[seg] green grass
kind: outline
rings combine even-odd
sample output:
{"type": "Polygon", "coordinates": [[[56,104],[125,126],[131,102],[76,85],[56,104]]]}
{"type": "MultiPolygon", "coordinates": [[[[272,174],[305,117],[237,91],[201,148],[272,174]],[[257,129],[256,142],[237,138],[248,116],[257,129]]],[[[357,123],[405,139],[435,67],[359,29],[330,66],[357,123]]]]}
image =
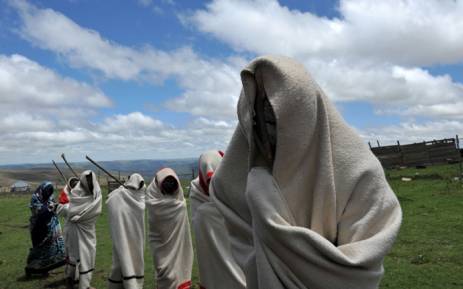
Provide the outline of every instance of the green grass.
{"type": "Polygon", "coordinates": [[[432,167],[425,169],[409,169],[388,171],[387,173],[390,184],[398,196],[404,213],[404,219],[398,239],[392,251],[385,260],[386,275],[383,280],[381,288],[463,288],[463,193],[462,184],[453,178],[458,175],[458,167],[454,165],[432,167]],[[409,182],[402,182],[400,177],[410,177],[414,179],[409,182]]]}
{"type": "MultiPolygon", "coordinates": [[[[16,195],[0,196],[0,289],[41,288],[65,288],[64,275],[64,267],[55,270],[51,272],[49,277],[43,278],[26,279],[24,275],[24,268],[29,248],[31,245],[28,223],[30,212],[28,208],[30,196],[16,195]]],[[[97,236],[97,244],[96,269],[93,276],[92,282],[92,286],[98,289],[107,288],[107,279],[111,267],[112,247],[111,239],[109,233],[107,210],[103,203],[103,211],[97,222],[96,228],[97,236]]],[[[145,240],[145,288],[154,288],[154,270],[152,257],[148,242],[145,240]]],[[[196,260],[193,269],[193,283],[198,284],[198,274],[196,260]]],[[[106,191],[103,186],[104,200],[106,199],[106,191]]],[[[148,225],[146,220],[146,229],[148,225]]]]}
{"type": "MultiPolygon", "coordinates": [[[[461,183],[452,179],[458,174],[457,166],[437,166],[419,170],[415,169],[393,170],[388,171],[387,175],[391,185],[398,196],[404,213],[404,221],[397,242],[385,261],[385,274],[380,288],[408,289],[417,288],[463,288],[463,189],[461,183]],[[414,178],[411,182],[400,181],[402,177],[414,178]]],[[[10,196],[0,196],[0,289],[13,288],[64,288],[63,269],[54,270],[48,278],[28,280],[24,278],[23,270],[30,245],[28,226],[29,212],[27,208],[29,196],[10,196]]],[[[107,287],[106,281],[111,265],[111,242],[108,231],[106,210],[104,205],[103,213],[97,224],[97,263],[92,285],[99,289],[107,287]]],[[[146,242],[145,251],[145,288],[154,288],[154,274],[151,254],[146,242]]],[[[195,263],[192,281],[196,284],[198,280],[197,267],[195,263]]]]}

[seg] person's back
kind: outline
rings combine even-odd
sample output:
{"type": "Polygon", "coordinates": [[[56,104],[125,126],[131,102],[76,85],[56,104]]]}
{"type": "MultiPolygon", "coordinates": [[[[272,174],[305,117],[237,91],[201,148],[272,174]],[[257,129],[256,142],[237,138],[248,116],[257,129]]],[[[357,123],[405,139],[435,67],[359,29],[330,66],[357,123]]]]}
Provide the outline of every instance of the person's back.
{"type": "Polygon", "coordinates": [[[112,261],[111,272],[108,279],[108,287],[111,289],[121,288],[128,289],[139,289],[143,288],[144,278],[144,253],[145,223],[144,219],[145,211],[145,185],[142,176],[138,174],[132,174],[124,185],[111,192],[106,202],[108,210],[109,227],[112,243],[112,261]]]}

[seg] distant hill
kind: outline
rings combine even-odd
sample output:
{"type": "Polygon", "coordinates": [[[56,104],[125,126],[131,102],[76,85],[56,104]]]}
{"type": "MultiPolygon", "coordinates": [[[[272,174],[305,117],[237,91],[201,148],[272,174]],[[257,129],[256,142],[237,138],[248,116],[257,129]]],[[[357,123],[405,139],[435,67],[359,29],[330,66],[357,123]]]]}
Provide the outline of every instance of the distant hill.
{"type": "MultiPolygon", "coordinates": [[[[122,178],[126,178],[126,176],[136,172],[141,174],[147,181],[151,181],[156,171],[165,167],[169,167],[175,170],[181,179],[191,179],[193,168],[195,176],[197,175],[197,159],[190,158],[188,159],[159,160],[135,160],[113,161],[105,161],[97,162],[117,177],[120,174],[122,178]]],[[[4,165],[0,166],[0,186],[6,187],[18,180],[23,180],[35,184],[47,180],[58,183],[62,183],[61,178],[52,163],[48,164],[26,164],[4,165]]],[[[97,169],[94,165],[89,162],[77,162],[70,165],[78,172],[90,169],[100,175],[101,181],[106,180],[105,174],[97,169]]],[[[71,177],[71,173],[64,163],[56,163],[67,177],[71,177]]]]}

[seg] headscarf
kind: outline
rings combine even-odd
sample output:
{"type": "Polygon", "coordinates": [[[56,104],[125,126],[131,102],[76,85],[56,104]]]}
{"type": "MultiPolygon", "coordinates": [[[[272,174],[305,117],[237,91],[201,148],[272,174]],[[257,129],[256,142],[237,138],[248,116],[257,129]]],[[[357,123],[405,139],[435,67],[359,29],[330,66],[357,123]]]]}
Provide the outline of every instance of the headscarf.
{"type": "Polygon", "coordinates": [[[108,280],[108,289],[136,289],[143,288],[144,274],[144,266],[145,214],[145,185],[143,177],[136,173],[131,175],[124,185],[111,192],[106,202],[110,228],[110,233],[112,241],[112,258],[111,271],[108,280]]]}
{"type": "Polygon", "coordinates": [[[44,182],[38,186],[34,193],[39,199],[42,203],[47,203],[50,199],[50,197],[52,197],[54,191],[54,187],[52,183],[48,181],[46,181],[44,182]]]}

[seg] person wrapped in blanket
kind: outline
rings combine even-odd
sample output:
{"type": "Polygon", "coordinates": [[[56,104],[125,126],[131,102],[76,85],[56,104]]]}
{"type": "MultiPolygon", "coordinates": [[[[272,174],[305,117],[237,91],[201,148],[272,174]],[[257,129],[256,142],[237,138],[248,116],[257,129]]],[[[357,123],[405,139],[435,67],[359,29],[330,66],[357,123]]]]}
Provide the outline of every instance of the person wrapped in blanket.
{"type": "Polygon", "coordinates": [[[35,191],[32,195],[30,205],[31,212],[30,223],[30,231],[32,243],[32,247],[29,252],[25,269],[26,276],[33,274],[46,274],[51,270],[59,267],[65,265],[65,254],[64,241],[59,220],[55,212],[57,205],[53,198],[54,187],[51,182],[43,182],[35,191]]]}
{"type": "Polygon", "coordinates": [[[397,198],[387,182],[382,165],[354,129],[349,126],[303,65],[289,58],[278,56],[265,56],[253,60],[241,73],[243,86],[238,105],[238,125],[221,162],[214,174],[209,187],[210,193],[218,209],[224,218],[234,258],[245,274],[247,288],[258,289],[308,288],[313,289],[377,289],[384,273],[383,261],[396,239],[402,221],[402,212],[397,198]]]}
{"type": "Polygon", "coordinates": [[[69,206],[65,228],[66,252],[68,258],[65,272],[67,279],[67,288],[72,288],[85,289],[92,288],[90,285],[95,267],[96,255],[96,222],[98,217],[102,211],[102,201],[101,190],[94,171],[87,170],[82,173],[78,183],[69,191],[69,206]]]}
{"type": "Polygon", "coordinates": [[[66,220],[69,208],[69,196],[70,192],[77,184],[79,180],[79,179],[75,177],[71,177],[68,181],[66,185],[61,191],[58,198],[58,203],[56,211],[57,215],[64,218],[64,220],[66,220]]]}

